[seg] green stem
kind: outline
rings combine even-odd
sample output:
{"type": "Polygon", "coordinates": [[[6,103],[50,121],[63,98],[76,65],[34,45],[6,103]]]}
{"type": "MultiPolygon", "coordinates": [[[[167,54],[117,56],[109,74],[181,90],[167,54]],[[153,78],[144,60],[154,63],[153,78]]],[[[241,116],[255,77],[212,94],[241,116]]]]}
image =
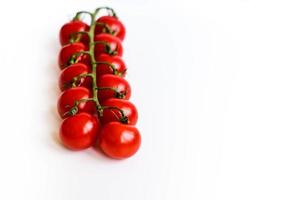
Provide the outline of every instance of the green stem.
{"type": "Polygon", "coordinates": [[[94,52],[95,45],[94,40],[94,34],[96,26],[96,24],[95,20],[96,16],[100,10],[100,8],[99,8],[95,10],[95,11],[91,16],[91,22],[90,29],[88,33],[90,39],[89,44],[89,50],[91,63],[92,67],[92,71],[91,75],[92,79],[92,91],[93,99],[96,105],[97,110],[99,117],[102,115],[102,108],[98,99],[97,79],[96,73],[97,69],[97,64],[94,62],[96,62],[94,52]]]}
{"type": "Polygon", "coordinates": [[[74,20],[79,20],[81,15],[83,14],[87,14],[90,15],[91,18],[93,14],[87,11],[79,11],[79,13],[78,11],[73,19],[74,20]]]}
{"type": "MultiPolygon", "coordinates": [[[[74,20],[76,20],[80,19],[81,14],[86,14],[90,15],[91,19],[90,28],[88,32],[79,32],[74,35],[81,34],[87,34],[89,38],[89,51],[83,51],[76,53],[71,57],[69,65],[73,63],[71,62],[76,62],[77,57],[83,54],[86,54],[90,56],[90,58],[92,69],[92,73],[80,75],[73,80],[77,81],[79,77],[80,78],[84,76],[90,76],[92,79],[92,98],[84,99],[83,99],[76,101],[74,106],[65,114],[70,114],[75,115],[78,111],[78,105],[82,102],[88,101],[92,101],[95,103],[99,117],[101,117],[103,112],[103,109],[98,99],[98,92],[99,88],[97,86],[97,78],[96,74],[97,70],[97,64],[94,53],[95,48],[95,44],[100,44],[98,43],[104,44],[107,50],[109,50],[108,54],[115,54],[115,52],[111,52],[111,50],[110,45],[105,42],[102,42],[94,41],[94,34],[97,23],[96,21],[96,17],[98,13],[101,9],[105,9],[110,11],[112,14],[112,16],[117,18],[117,16],[113,9],[112,9],[108,7],[101,7],[96,9],[94,13],[86,12],[88,11],[83,11],[77,12],[74,18],[74,20]]],[[[123,94],[117,91],[114,92],[116,92],[116,96],[122,96],[123,94]]],[[[123,115],[125,113],[122,113],[122,117],[123,115]]],[[[127,117],[125,116],[124,120],[127,117]]]]}

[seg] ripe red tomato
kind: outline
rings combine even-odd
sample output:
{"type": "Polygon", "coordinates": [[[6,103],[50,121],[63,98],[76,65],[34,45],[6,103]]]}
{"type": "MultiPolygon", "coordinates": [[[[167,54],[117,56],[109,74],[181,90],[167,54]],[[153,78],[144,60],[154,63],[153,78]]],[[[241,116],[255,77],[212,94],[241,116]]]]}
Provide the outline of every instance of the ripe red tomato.
{"type": "MultiPolygon", "coordinates": [[[[81,99],[87,99],[92,97],[92,92],[88,89],[84,87],[73,87],[75,88],[71,88],[64,91],[59,98],[57,105],[58,112],[61,117],[62,118],[68,117],[64,114],[67,112],[75,105],[75,102],[81,99]]],[[[95,111],[95,106],[93,102],[92,101],[88,101],[86,102],[81,102],[78,106],[78,113],[85,112],[90,113],[94,113],[95,111]]]]}
{"type": "MultiPolygon", "coordinates": [[[[117,72],[118,73],[114,75],[118,75],[122,77],[125,77],[127,68],[125,64],[121,57],[117,56],[110,56],[106,54],[101,54],[96,57],[96,61],[100,62],[104,62],[112,64],[117,72]]],[[[106,74],[114,74],[114,70],[109,65],[105,64],[98,64],[97,67],[97,74],[98,76],[106,74]]]]}
{"type": "Polygon", "coordinates": [[[90,147],[95,144],[96,136],[96,135],[99,130],[99,123],[96,117],[92,116],[91,114],[85,113],[80,113],[73,116],[71,116],[67,118],[62,122],[59,133],[62,143],[68,148],[74,150],[81,150],[90,147]]]}
{"type": "Polygon", "coordinates": [[[79,20],[74,20],[72,21],[67,23],[62,26],[60,30],[59,35],[61,45],[65,45],[70,43],[70,38],[71,40],[72,35],[77,36],[74,38],[79,38],[79,41],[84,43],[87,44],[89,43],[89,38],[86,34],[74,35],[75,33],[83,31],[89,31],[89,26],[85,23],[79,20]]]}
{"type": "MultiPolygon", "coordinates": [[[[61,91],[71,88],[73,79],[74,78],[80,75],[89,73],[89,68],[87,65],[80,63],[76,63],[67,67],[63,70],[61,72],[59,79],[59,86],[61,90],[61,91]]],[[[91,77],[82,77],[84,78],[80,78],[76,83],[77,83],[77,86],[82,86],[87,88],[91,88],[92,84],[92,82],[91,77]]]]}
{"type": "Polygon", "coordinates": [[[129,84],[124,78],[117,76],[109,74],[106,74],[99,77],[97,77],[97,87],[100,88],[98,92],[98,98],[100,102],[102,102],[110,98],[117,98],[124,99],[128,100],[130,98],[131,94],[131,88],[129,84]],[[112,89],[114,89],[118,91],[117,93],[113,90],[112,89]],[[101,89],[101,88],[105,88],[106,89],[101,89]],[[107,89],[107,88],[111,88],[111,89],[107,89]]]}
{"type": "Polygon", "coordinates": [[[101,54],[107,54],[115,56],[115,55],[120,56],[124,55],[123,54],[123,47],[120,39],[116,37],[109,34],[101,33],[103,34],[97,34],[94,39],[95,42],[101,42],[103,43],[95,44],[95,50],[94,48],[95,56],[96,57],[101,54]]]}
{"type": "Polygon", "coordinates": [[[135,126],[127,125],[117,122],[111,122],[111,123],[104,125],[100,131],[99,138],[99,143],[98,145],[102,150],[105,154],[112,158],[118,159],[122,159],[127,158],[131,156],[136,153],[140,146],[141,142],[141,138],[140,134],[138,130],[135,126]]]}
{"type": "MultiPolygon", "coordinates": [[[[136,107],[130,101],[121,99],[112,98],[105,101],[100,105],[102,106],[115,107],[121,109],[124,113],[127,118],[127,124],[131,125],[135,125],[137,122],[138,117],[138,113],[136,107]]],[[[122,115],[119,110],[115,109],[109,109],[109,108],[103,110],[103,114],[100,120],[103,125],[113,121],[120,122],[120,120],[122,117],[122,115]]]]}
{"type": "MultiPolygon", "coordinates": [[[[124,26],[121,21],[116,18],[117,17],[109,16],[101,16],[97,21],[98,23],[102,23],[105,24],[111,29],[112,33],[110,33],[119,38],[119,39],[123,41],[125,36],[126,31],[124,26]]],[[[105,28],[105,25],[97,25],[96,29],[95,30],[95,34],[104,33],[108,33],[110,32],[106,29],[108,28],[105,28]]]]}
{"type": "Polygon", "coordinates": [[[61,69],[63,69],[71,64],[78,63],[84,63],[89,64],[89,56],[85,54],[82,54],[76,57],[76,61],[75,59],[74,63],[70,63],[70,61],[73,55],[76,53],[87,50],[87,47],[82,43],[75,42],[77,43],[68,44],[62,47],[62,48],[59,53],[58,62],[61,69]]]}

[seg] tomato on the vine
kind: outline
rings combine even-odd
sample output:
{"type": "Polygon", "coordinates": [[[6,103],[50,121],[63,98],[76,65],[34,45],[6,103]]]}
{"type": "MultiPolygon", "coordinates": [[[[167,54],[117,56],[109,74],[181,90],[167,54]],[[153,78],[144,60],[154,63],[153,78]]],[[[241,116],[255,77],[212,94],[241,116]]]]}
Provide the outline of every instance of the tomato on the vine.
{"type": "Polygon", "coordinates": [[[63,120],[60,128],[59,135],[63,145],[72,150],[81,150],[93,146],[99,148],[108,156],[115,159],[122,159],[130,157],[137,152],[141,144],[141,136],[138,129],[134,126],[137,122],[138,118],[138,112],[134,104],[127,100],[131,97],[131,88],[129,83],[124,79],[127,70],[126,65],[121,57],[123,54],[123,49],[122,42],[126,34],[126,29],[112,8],[106,7],[98,7],[94,12],[82,11],[77,12],[72,21],[65,24],[61,27],[59,34],[60,42],[62,46],[58,58],[58,62],[61,72],[59,79],[59,86],[62,92],[57,103],[57,109],[60,116],[63,120]],[[80,20],[83,15],[89,15],[91,24],[89,25],[80,20]],[[111,15],[109,16],[103,16],[97,19],[98,13],[104,9],[111,15]]]}
{"type": "MultiPolygon", "coordinates": [[[[90,90],[84,87],[73,87],[75,88],[71,88],[64,91],[59,98],[57,105],[58,112],[61,117],[63,118],[68,117],[67,111],[68,113],[75,104],[77,100],[78,101],[82,99],[85,99],[92,98],[92,94],[90,90]]],[[[78,113],[85,112],[90,113],[94,113],[96,110],[94,103],[91,101],[83,101],[85,102],[80,102],[77,107],[78,107],[78,113]]]]}
{"type": "Polygon", "coordinates": [[[98,34],[94,37],[95,47],[94,51],[95,57],[96,57],[101,54],[107,54],[113,56],[117,55],[118,56],[122,56],[123,54],[123,47],[120,39],[116,37],[109,34],[103,33],[99,34],[98,34]]]}
{"type": "Polygon", "coordinates": [[[122,58],[118,56],[110,56],[106,54],[100,54],[95,58],[97,62],[102,62],[102,63],[97,65],[97,76],[103,75],[106,74],[111,74],[118,75],[122,77],[125,77],[127,68],[122,58]]]}
{"type": "Polygon", "coordinates": [[[108,74],[103,75],[98,77],[97,75],[98,98],[100,102],[102,102],[110,98],[117,98],[124,99],[128,100],[130,98],[131,94],[131,88],[128,82],[123,78],[119,76],[108,74]]]}
{"type": "Polygon", "coordinates": [[[89,43],[89,39],[88,35],[84,34],[77,34],[75,33],[82,32],[87,32],[89,29],[89,25],[88,25],[82,21],[78,20],[72,20],[72,21],[65,24],[61,27],[59,34],[60,41],[61,45],[65,45],[70,43],[70,40],[73,36],[75,39],[75,41],[85,43],[83,44],[87,44],[89,43]]]}
{"type": "MultiPolygon", "coordinates": [[[[89,73],[90,70],[88,66],[84,64],[80,63],[76,63],[67,67],[63,70],[61,72],[59,79],[59,86],[61,90],[62,91],[72,87],[72,84],[74,80],[74,78],[78,77],[79,75],[83,75],[89,73]]],[[[76,86],[82,86],[87,88],[91,88],[92,82],[91,78],[89,77],[82,77],[75,81],[76,86]]]]}
{"type": "Polygon", "coordinates": [[[140,146],[141,142],[141,138],[140,134],[138,130],[135,126],[123,124],[118,122],[111,122],[111,123],[104,125],[100,131],[99,137],[99,141],[98,145],[103,152],[107,155],[112,158],[118,159],[122,159],[127,158],[131,156],[136,153],[140,146]]]}
{"type": "Polygon", "coordinates": [[[82,54],[75,56],[73,56],[77,53],[88,50],[88,48],[82,43],[76,42],[74,43],[68,44],[62,47],[59,53],[58,62],[61,69],[63,69],[68,66],[75,63],[84,63],[89,64],[90,62],[89,55],[83,54],[82,54]]]}
{"type": "Polygon", "coordinates": [[[96,117],[90,114],[86,113],[80,113],[73,116],[71,116],[67,118],[63,121],[61,125],[59,134],[62,142],[67,148],[74,150],[81,150],[90,147],[95,144],[96,136],[96,135],[99,130],[99,123],[96,117]]]}
{"type": "Polygon", "coordinates": [[[98,24],[97,25],[95,30],[95,34],[104,33],[108,33],[113,35],[117,37],[121,40],[124,40],[126,32],[126,30],[124,26],[120,20],[113,16],[101,16],[97,21],[98,24]]]}
{"type": "Polygon", "coordinates": [[[120,122],[124,121],[123,122],[130,125],[135,125],[137,122],[138,117],[138,113],[136,107],[130,101],[122,99],[110,98],[105,101],[100,105],[106,109],[103,110],[103,114],[100,119],[103,125],[113,121],[120,122]],[[125,116],[122,116],[120,109],[121,110],[122,110],[125,116]]]}

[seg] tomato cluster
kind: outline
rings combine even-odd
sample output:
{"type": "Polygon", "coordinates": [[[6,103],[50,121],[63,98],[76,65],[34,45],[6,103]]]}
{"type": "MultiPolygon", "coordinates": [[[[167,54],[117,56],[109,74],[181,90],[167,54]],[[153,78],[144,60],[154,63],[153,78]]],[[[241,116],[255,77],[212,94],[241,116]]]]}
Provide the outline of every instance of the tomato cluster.
{"type": "Polygon", "coordinates": [[[124,39],[126,31],[124,26],[111,8],[104,7],[97,9],[94,13],[84,12],[78,12],[73,20],[63,25],[59,34],[62,47],[59,53],[58,62],[61,71],[59,79],[59,87],[62,92],[57,103],[58,113],[63,120],[60,129],[60,134],[61,142],[68,148],[74,150],[81,150],[92,146],[103,151],[107,155],[112,158],[121,159],[129,157],[136,153],[141,143],[141,137],[139,131],[135,126],[138,119],[138,113],[134,104],[129,101],[131,94],[131,88],[129,83],[125,79],[127,68],[122,58],[123,52],[122,42],[124,39]],[[112,14],[98,18],[96,16],[100,9],[112,10],[112,14]],[[89,14],[91,18],[91,23],[87,24],[80,19],[81,14],[89,14]]]}

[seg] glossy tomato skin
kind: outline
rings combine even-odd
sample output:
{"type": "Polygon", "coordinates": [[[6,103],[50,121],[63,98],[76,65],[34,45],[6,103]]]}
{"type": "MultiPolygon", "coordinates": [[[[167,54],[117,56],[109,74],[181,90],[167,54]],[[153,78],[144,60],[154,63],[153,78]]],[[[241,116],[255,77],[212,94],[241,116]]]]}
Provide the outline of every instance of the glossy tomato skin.
{"type": "Polygon", "coordinates": [[[72,150],[81,150],[90,147],[95,144],[96,139],[96,135],[99,130],[99,124],[97,118],[90,114],[86,113],[80,113],[73,116],[71,116],[67,118],[62,122],[59,133],[60,138],[63,145],[72,150]]]}
{"type": "MultiPolygon", "coordinates": [[[[75,33],[83,31],[89,31],[89,26],[85,23],[79,20],[72,20],[72,21],[67,23],[62,26],[59,33],[60,43],[61,45],[65,45],[70,43],[70,40],[72,36],[75,33]]],[[[78,37],[80,38],[79,41],[85,44],[87,44],[89,43],[89,39],[87,35],[85,34],[81,34],[83,35],[79,35],[75,36],[78,38],[78,37]]]]}
{"type": "Polygon", "coordinates": [[[121,40],[118,38],[109,34],[103,33],[102,34],[98,34],[94,37],[94,41],[97,42],[103,42],[108,43],[106,44],[110,46],[110,53],[107,48],[105,44],[96,44],[95,47],[95,57],[99,56],[101,54],[105,54],[121,56],[123,55],[123,48],[121,40]],[[114,54],[112,53],[113,51],[114,53],[114,54]]]}
{"type": "Polygon", "coordinates": [[[119,93],[123,94],[123,97],[118,97],[114,91],[109,89],[99,89],[98,92],[98,98],[100,102],[102,102],[110,98],[121,98],[127,100],[130,98],[131,94],[131,88],[128,82],[123,78],[119,76],[108,74],[107,74],[97,77],[97,87],[100,88],[112,88],[116,89],[119,93]]]}
{"type": "Polygon", "coordinates": [[[129,157],[135,154],[138,150],[140,146],[141,142],[141,138],[140,134],[138,130],[135,126],[128,125],[117,122],[111,122],[111,123],[104,125],[100,131],[99,137],[99,141],[98,145],[103,152],[108,156],[115,159],[124,159],[129,157]]]}
{"type": "MultiPolygon", "coordinates": [[[[125,77],[127,68],[126,67],[125,63],[121,57],[117,56],[112,56],[105,54],[101,54],[96,57],[96,61],[100,62],[104,62],[109,63],[113,65],[117,71],[117,74],[114,75],[118,75],[122,77],[125,77]]],[[[97,67],[97,75],[100,76],[106,74],[114,74],[114,72],[112,68],[109,65],[105,64],[98,64],[97,67]]]]}
{"type": "MultiPolygon", "coordinates": [[[[113,32],[113,35],[117,37],[122,41],[123,41],[125,37],[126,31],[125,27],[122,22],[115,17],[111,16],[101,16],[97,21],[97,22],[105,24],[110,27],[110,28],[113,32]]],[[[98,24],[95,30],[95,34],[104,33],[108,33],[107,28],[106,30],[105,26],[99,25],[98,24]]]]}
{"type": "MultiPolygon", "coordinates": [[[[137,123],[138,117],[138,112],[135,106],[130,101],[122,99],[110,98],[112,99],[108,99],[101,104],[101,106],[107,107],[116,107],[122,110],[127,118],[128,118],[128,120],[127,124],[131,125],[135,125],[137,123]]],[[[120,112],[116,109],[111,109],[107,108],[109,109],[104,109],[103,114],[100,120],[103,125],[107,124],[111,122],[120,122],[119,119],[121,119],[122,116],[120,112]]]]}
{"type": "MultiPolygon", "coordinates": [[[[69,117],[68,116],[64,114],[69,111],[71,107],[73,107],[76,101],[83,99],[91,98],[92,96],[92,92],[88,89],[84,87],[76,87],[65,90],[63,93],[62,93],[58,100],[57,106],[58,112],[62,119],[63,118],[69,117]]],[[[93,102],[92,101],[88,101],[86,102],[81,102],[78,106],[78,113],[84,112],[91,113],[91,114],[95,112],[95,106],[93,102]]]]}
{"type": "MultiPolygon", "coordinates": [[[[68,66],[70,65],[69,61],[74,54],[83,51],[88,50],[86,46],[82,43],[76,42],[77,43],[68,44],[62,47],[59,53],[58,62],[59,65],[61,69],[63,69],[68,66]]],[[[76,63],[82,63],[89,64],[89,56],[84,54],[81,55],[76,58],[76,63]]]]}
{"type": "MultiPolygon", "coordinates": [[[[74,78],[80,75],[89,73],[90,72],[90,68],[86,65],[81,63],[76,63],[67,67],[63,70],[61,72],[59,79],[59,86],[61,91],[71,88],[73,79],[74,78]]],[[[91,88],[92,86],[92,82],[91,77],[84,77],[77,81],[77,86],[83,86],[81,87],[91,88]]]]}

